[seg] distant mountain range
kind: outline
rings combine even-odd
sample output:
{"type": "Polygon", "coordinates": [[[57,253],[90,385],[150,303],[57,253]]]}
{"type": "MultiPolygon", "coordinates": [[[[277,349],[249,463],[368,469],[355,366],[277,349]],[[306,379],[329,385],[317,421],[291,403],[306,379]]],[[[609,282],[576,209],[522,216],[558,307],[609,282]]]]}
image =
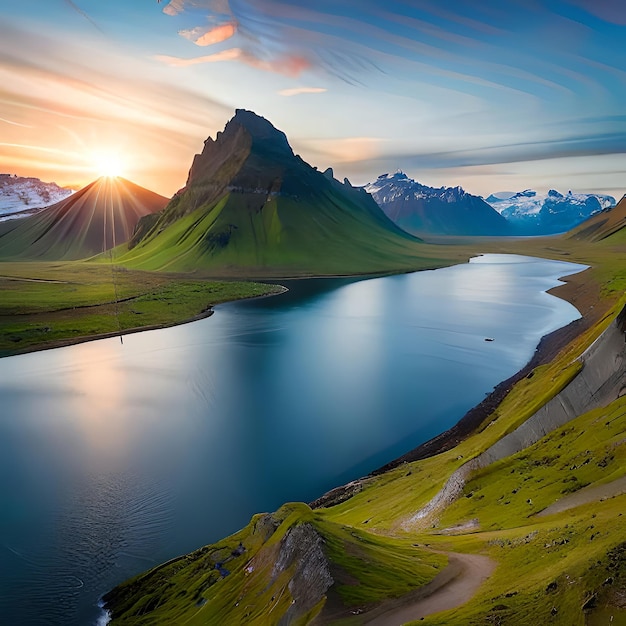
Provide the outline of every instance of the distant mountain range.
{"type": "Polygon", "coordinates": [[[414,234],[453,235],[504,235],[513,234],[509,222],[480,197],[467,193],[460,187],[446,187],[434,188],[418,183],[400,171],[392,175],[383,173],[376,181],[365,185],[364,189],[371,194],[387,216],[406,231],[414,234]]]}
{"type": "Polygon", "coordinates": [[[611,196],[595,194],[581,194],[569,192],[565,195],[553,189],[543,196],[532,189],[528,189],[517,193],[503,192],[490,195],[485,201],[509,221],[518,234],[533,235],[547,235],[565,232],[575,227],[596,213],[615,205],[615,199],[611,196]]]}
{"type": "Polygon", "coordinates": [[[30,216],[19,219],[8,220],[0,223],[0,259],[74,260],[93,256],[129,240],[140,217],[160,210],[169,202],[166,198],[121,178],[103,177],[61,201],[30,216]]]}
{"type": "Polygon", "coordinates": [[[405,230],[416,235],[453,235],[466,236],[489,235],[493,236],[514,235],[547,235],[565,232],[575,227],[593,215],[615,205],[615,199],[609,195],[568,193],[564,195],[553,189],[543,196],[530,189],[520,192],[498,192],[485,199],[468,193],[460,187],[430,187],[417,182],[401,172],[393,174],[383,174],[363,188],[371,194],[388,217],[405,230]]]}
{"type": "Polygon", "coordinates": [[[60,187],[55,182],[47,183],[37,178],[29,177],[22,177],[10,174],[0,174],[0,220],[7,216],[25,212],[32,212],[37,209],[57,203],[74,193],[73,189],[60,187]]]}
{"type": "Polygon", "coordinates": [[[416,269],[424,264],[422,247],[417,239],[399,228],[383,213],[371,196],[362,189],[335,180],[331,170],[321,173],[293,153],[285,135],[265,119],[240,108],[215,139],[208,138],[201,153],[194,158],[185,187],[176,194],[160,214],[145,217],[140,221],[127,253],[118,255],[118,262],[141,269],[185,271],[199,269],[222,275],[275,275],[348,274],[391,270],[416,269]]]}

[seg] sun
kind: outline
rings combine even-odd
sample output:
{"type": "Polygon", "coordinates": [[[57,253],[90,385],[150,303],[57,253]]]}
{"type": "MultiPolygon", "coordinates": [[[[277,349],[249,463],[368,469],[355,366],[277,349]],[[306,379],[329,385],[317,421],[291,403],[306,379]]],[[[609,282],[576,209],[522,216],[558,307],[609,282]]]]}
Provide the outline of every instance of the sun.
{"type": "Polygon", "coordinates": [[[112,151],[94,153],[92,159],[93,165],[93,169],[99,177],[117,177],[125,175],[126,166],[124,158],[119,152],[112,151]]]}

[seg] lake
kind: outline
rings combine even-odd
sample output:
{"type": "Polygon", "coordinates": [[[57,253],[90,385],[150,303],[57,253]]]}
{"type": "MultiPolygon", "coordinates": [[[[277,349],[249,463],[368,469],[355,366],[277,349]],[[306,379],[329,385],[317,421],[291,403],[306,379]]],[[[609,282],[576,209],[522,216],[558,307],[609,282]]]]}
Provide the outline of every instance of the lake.
{"type": "Polygon", "coordinates": [[[210,318],[181,326],[125,336],[123,346],[117,338],[0,359],[0,624],[95,624],[100,614],[97,599],[115,584],[162,561],[237,531],[257,512],[274,510],[287,500],[310,501],[331,488],[368,473],[454,424],[499,383],[526,365],[542,336],[580,317],[574,306],[546,293],[562,276],[583,270],[585,266],[520,256],[489,254],[455,267],[365,280],[333,279],[290,281],[284,295],[218,306],[210,318]]]}

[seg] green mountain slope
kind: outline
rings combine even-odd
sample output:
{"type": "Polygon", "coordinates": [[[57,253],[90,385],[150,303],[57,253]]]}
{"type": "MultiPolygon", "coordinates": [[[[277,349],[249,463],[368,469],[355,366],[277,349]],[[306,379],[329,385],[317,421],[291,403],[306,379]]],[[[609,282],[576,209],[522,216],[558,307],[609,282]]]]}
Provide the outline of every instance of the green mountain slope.
{"type": "Polygon", "coordinates": [[[444,263],[427,259],[419,240],[394,225],[366,192],[335,180],[328,170],[324,175],[293,154],[284,134],[276,129],[266,120],[250,112],[239,110],[214,141],[208,138],[202,153],[195,156],[186,185],[171,201],[159,216],[151,216],[141,221],[127,251],[120,249],[116,250],[118,263],[135,268],[172,271],[209,270],[227,275],[244,272],[249,275],[344,274],[413,269],[444,263]]]}
{"type": "Polygon", "coordinates": [[[0,223],[0,260],[74,260],[93,256],[129,240],[140,218],[163,209],[167,202],[166,198],[121,178],[102,177],[71,196],[32,216],[0,223]]]}

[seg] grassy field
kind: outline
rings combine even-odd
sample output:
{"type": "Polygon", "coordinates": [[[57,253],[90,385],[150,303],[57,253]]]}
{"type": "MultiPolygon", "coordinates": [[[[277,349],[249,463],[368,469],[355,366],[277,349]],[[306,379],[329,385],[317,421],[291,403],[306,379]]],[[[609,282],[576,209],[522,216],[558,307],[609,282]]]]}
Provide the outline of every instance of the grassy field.
{"type": "Polygon", "coordinates": [[[279,286],[239,281],[217,281],[138,271],[104,265],[75,262],[55,263],[26,262],[20,263],[5,262],[0,264],[0,356],[4,356],[76,342],[86,338],[184,322],[207,313],[211,306],[227,301],[276,293],[282,290],[279,286]]]}

